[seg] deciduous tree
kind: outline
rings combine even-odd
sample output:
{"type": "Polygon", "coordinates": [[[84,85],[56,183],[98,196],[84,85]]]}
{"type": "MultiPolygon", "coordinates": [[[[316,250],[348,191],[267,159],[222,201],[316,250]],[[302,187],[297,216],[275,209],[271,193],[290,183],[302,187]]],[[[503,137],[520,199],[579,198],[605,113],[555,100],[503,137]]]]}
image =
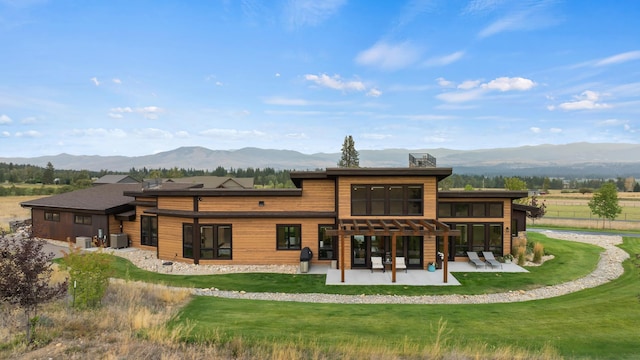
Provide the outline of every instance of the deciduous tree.
{"type": "Polygon", "coordinates": [[[603,218],[603,229],[604,227],[604,219],[608,219],[610,222],[616,218],[622,211],[622,209],[618,203],[618,192],[616,184],[612,182],[607,182],[599,190],[594,193],[593,197],[588,204],[592,212],[601,218],[603,218]]]}

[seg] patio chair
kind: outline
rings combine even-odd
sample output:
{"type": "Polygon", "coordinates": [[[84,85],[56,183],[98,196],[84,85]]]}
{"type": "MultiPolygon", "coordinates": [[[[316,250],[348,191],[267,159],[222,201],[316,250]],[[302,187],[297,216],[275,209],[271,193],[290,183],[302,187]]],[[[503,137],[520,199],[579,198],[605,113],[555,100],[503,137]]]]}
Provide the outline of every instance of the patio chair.
{"type": "Polygon", "coordinates": [[[381,269],[384,273],[385,271],[384,266],[382,262],[382,257],[371,257],[371,271],[372,273],[374,269],[381,269]]]}
{"type": "Polygon", "coordinates": [[[404,269],[405,272],[407,272],[407,266],[406,268],[405,258],[403,257],[396,257],[396,269],[404,269]]]}
{"type": "Polygon", "coordinates": [[[490,264],[492,268],[498,267],[498,265],[501,269],[503,264],[496,260],[492,252],[483,251],[483,255],[485,259],[485,261],[489,263],[490,264]]]}
{"type": "Polygon", "coordinates": [[[468,258],[469,258],[469,262],[474,264],[476,267],[477,268],[481,266],[482,267],[486,267],[486,266],[485,262],[481,260],[476,252],[467,252],[468,258]]]}

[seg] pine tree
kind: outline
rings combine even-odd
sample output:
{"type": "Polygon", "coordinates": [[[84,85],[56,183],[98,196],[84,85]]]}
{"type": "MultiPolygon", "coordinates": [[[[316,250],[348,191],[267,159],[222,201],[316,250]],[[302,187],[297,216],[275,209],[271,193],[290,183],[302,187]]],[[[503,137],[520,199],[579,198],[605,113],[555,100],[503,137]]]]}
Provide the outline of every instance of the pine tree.
{"type": "Polygon", "coordinates": [[[354,168],[359,168],[359,153],[355,148],[355,144],[353,139],[351,135],[345,137],[344,142],[342,146],[342,156],[338,164],[339,167],[354,168]]]}
{"type": "Polygon", "coordinates": [[[53,184],[54,180],[54,168],[51,162],[48,162],[44,171],[43,174],[42,180],[43,184],[53,184]]]}

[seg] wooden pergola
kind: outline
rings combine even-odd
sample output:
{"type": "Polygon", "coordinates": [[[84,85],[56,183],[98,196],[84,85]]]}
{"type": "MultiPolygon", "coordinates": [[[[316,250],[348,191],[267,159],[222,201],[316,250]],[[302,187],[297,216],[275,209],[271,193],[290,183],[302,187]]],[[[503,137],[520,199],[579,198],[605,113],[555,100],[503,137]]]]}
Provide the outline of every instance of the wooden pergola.
{"type": "Polygon", "coordinates": [[[339,236],[339,251],[341,275],[341,282],[345,283],[345,238],[356,235],[371,236],[391,236],[392,282],[396,283],[396,247],[397,236],[442,236],[444,240],[443,279],[444,284],[448,282],[448,240],[449,236],[460,236],[460,230],[451,230],[449,226],[435,219],[340,219],[338,229],[327,230],[326,234],[330,236],[339,236]]]}

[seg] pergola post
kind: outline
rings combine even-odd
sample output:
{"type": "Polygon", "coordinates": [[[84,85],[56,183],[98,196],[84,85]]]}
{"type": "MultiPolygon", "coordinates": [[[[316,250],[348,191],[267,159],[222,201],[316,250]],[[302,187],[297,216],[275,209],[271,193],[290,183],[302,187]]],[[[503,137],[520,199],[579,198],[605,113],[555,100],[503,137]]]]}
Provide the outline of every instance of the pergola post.
{"type": "Polygon", "coordinates": [[[340,243],[340,250],[339,254],[340,258],[341,281],[343,284],[345,281],[345,258],[344,254],[345,250],[344,239],[344,234],[339,235],[340,243]]]}
{"type": "Polygon", "coordinates": [[[443,282],[446,283],[448,282],[448,259],[449,255],[448,252],[449,244],[448,246],[449,238],[449,233],[448,229],[444,229],[444,247],[443,252],[444,256],[443,263],[443,282]]]}
{"type": "Polygon", "coordinates": [[[391,248],[392,260],[392,283],[396,283],[396,251],[397,247],[396,238],[397,234],[393,231],[392,238],[391,248]]]}

